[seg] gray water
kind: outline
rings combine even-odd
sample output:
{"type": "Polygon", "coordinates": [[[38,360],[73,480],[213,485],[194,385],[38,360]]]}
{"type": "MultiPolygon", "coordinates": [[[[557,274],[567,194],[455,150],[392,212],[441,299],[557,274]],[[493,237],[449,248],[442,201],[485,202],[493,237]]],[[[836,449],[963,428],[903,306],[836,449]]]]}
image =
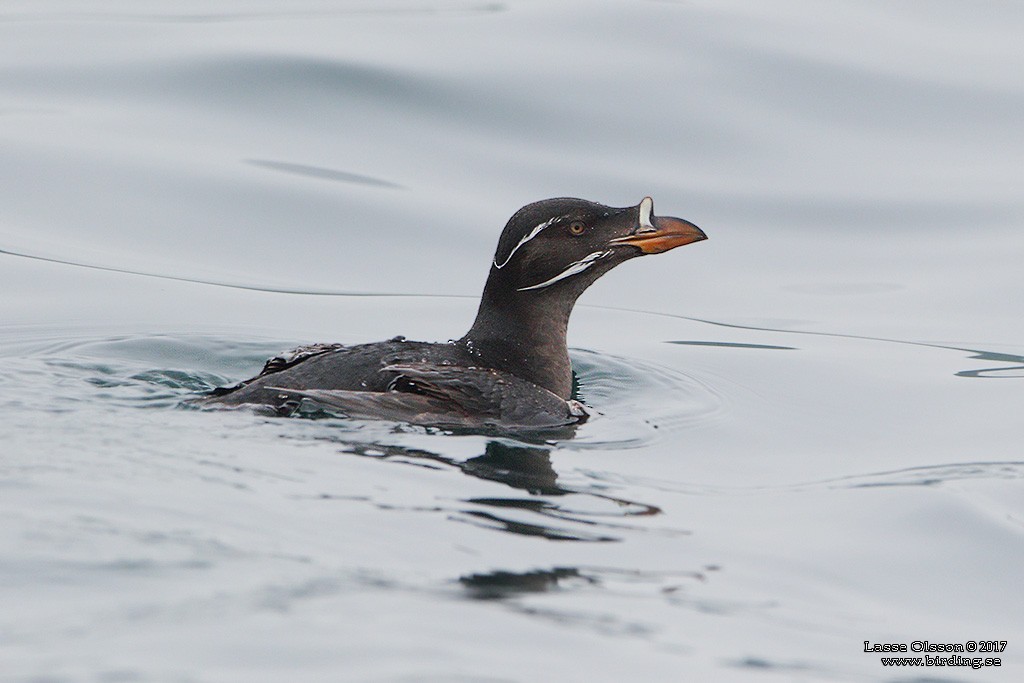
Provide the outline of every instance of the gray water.
{"type": "Polygon", "coordinates": [[[1024,399],[1024,194],[1024,8],[1012,2],[315,2],[86,2],[47,0],[0,5],[0,681],[9,681],[958,681],[1022,680],[1024,616],[1024,399]],[[469,326],[501,226],[520,205],[565,194],[625,207],[651,194],[657,213],[682,216],[705,228],[710,241],[619,267],[584,295],[569,328],[581,396],[596,415],[570,439],[533,442],[342,419],[280,419],[182,408],[185,398],[257,372],[265,358],[300,343],[457,338],[469,326]],[[1008,641],[1000,667],[887,668],[862,643],[1008,641]]]}

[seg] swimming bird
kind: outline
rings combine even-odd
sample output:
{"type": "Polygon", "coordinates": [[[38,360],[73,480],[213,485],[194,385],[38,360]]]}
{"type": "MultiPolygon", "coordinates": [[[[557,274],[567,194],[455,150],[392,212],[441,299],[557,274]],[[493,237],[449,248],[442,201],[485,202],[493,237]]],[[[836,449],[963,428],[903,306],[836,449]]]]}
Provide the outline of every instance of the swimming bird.
{"type": "Polygon", "coordinates": [[[585,421],[588,411],[572,397],[572,372],[566,340],[569,318],[577,298],[600,277],[619,264],[637,256],[660,253],[707,238],[702,229],[683,219],[653,215],[653,200],[646,196],[636,207],[615,208],[576,198],[547,199],[524,206],[510,218],[499,239],[474,323],[463,337],[443,344],[409,340],[402,337],[361,345],[319,344],[299,348],[269,360],[257,376],[232,387],[219,388],[197,402],[208,407],[251,407],[283,416],[295,413],[305,398],[330,413],[356,418],[382,419],[428,426],[512,429],[546,429],[585,421]]]}

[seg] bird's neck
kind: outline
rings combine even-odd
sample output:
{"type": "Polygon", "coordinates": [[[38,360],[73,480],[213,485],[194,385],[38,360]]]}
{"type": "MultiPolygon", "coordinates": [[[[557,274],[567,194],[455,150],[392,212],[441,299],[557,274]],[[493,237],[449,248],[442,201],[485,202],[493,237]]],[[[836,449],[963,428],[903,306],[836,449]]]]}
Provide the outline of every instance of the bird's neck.
{"type": "Polygon", "coordinates": [[[532,382],[566,399],[570,398],[572,387],[572,373],[566,342],[567,325],[574,301],[542,300],[542,294],[526,295],[516,292],[504,292],[488,283],[483,295],[475,322],[469,331],[459,342],[486,366],[507,372],[532,382]]]}

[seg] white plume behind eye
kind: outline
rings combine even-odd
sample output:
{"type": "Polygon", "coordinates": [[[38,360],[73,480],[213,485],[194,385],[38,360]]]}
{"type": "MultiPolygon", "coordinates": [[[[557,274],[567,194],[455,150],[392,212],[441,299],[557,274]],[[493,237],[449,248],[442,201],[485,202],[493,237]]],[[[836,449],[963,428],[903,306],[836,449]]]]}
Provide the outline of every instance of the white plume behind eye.
{"type": "Polygon", "coordinates": [[[639,211],[639,228],[638,232],[655,231],[656,229],[652,222],[651,218],[653,210],[653,199],[649,196],[643,198],[640,204],[639,211]]]}
{"type": "Polygon", "coordinates": [[[528,242],[536,237],[542,231],[564,217],[558,216],[537,225],[515,245],[503,262],[499,265],[496,259],[492,262],[495,268],[500,269],[507,265],[518,249],[528,242]]]}
{"type": "Polygon", "coordinates": [[[612,254],[613,250],[603,250],[605,251],[593,252],[579,260],[572,263],[560,273],[553,277],[543,282],[531,286],[521,287],[517,291],[535,290],[544,288],[562,280],[582,272],[587,269],[600,259],[612,254]]]}

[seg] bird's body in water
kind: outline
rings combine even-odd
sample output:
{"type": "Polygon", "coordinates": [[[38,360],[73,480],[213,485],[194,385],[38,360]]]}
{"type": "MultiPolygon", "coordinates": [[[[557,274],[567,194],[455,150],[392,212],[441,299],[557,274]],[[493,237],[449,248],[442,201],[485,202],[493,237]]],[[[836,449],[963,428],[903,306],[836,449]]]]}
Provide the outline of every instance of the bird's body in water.
{"type": "Polygon", "coordinates": [[[567,324],[576,299],[600,276],[632,257],[662,252],[707,238],[701,230],[683,219],[653,216],[653,201],[648,197],[635,207],[615,208],[579,199],[550,199],[527,205],[514,214],[502,232],[473,326],[462,338],[445,343],[412,342],[400,337],[381,342],[351,346],[324,344],[303,347],[269,361],[259,375],[236,386],[219,389],[198,402],[209,407],[251,407],[283,415],[292,414],[306,398],[329,412],[357,418],[383,419],[432,426],[541,429],[571,424],[585,419],[587,412],[572,397],[572,372],[566,341],[567,324]]]}

